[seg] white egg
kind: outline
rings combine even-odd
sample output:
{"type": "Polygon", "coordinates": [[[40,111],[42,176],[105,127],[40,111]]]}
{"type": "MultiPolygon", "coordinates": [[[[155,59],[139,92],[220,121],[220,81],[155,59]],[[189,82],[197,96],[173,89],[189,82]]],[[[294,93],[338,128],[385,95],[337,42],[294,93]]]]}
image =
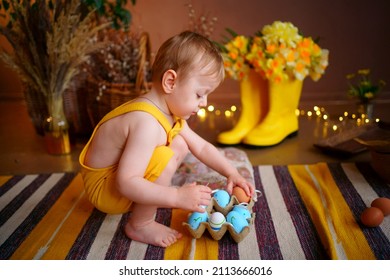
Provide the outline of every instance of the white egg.
{"type": "Polygon", "coordinates": [[[226,219],[224,215],[222,213],[218,212],[215,212],[210,215],[209,222],[210,225],[213,230],[219,230],[226,221],[226,219]]]}

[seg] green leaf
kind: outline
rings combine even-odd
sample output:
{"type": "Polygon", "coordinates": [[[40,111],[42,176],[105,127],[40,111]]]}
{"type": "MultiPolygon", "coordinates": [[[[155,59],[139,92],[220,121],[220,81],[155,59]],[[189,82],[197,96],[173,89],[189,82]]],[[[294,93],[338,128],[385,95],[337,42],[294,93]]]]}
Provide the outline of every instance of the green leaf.
{"type": "Polygon", "coordinates": [[[32,4],[31,7],[32,11],[35,11],[35,13],[38,9],[38,5],[36,2],[32,4]]]}
{"type": "Polygon", "coordinates": [[[17,18],[17,14],[15,12],[11,12],[10,15],[12,20],[15,21],[17,18]]]}
{"type": "Polygon", "coordinates": [[[212,42],[219,48],[221,52],[225,52],[226,53],[228,52],[226,47],[224,46],[225,45],[218,42],[214,41],[212,42]]]}
{"type": "Polygon", "coordinates": [[[51,0],[48,2],[48,6],[50,10],[54,10],[54,4],[52,0],[51,0]]]}
{"type": "Polygon", "coordinates": [[[236,32],[229,28],[224,29],[233,37],[239,36],[238,35],[236,32]]]}
{"type": "MultiPolygon", "coordinates": [[[[113,28],[117,29],[121,28],[122,24],[127,29],[131,21],[131,13],[126,8],[126,4],[130,1],[126,0],[118,0],[114,1],[104,0],[80,0],[88,7],[96,10],[99,17],[104,17],[112,21],[113,28]]],[[[134,6],[136,4],[136,0],[131,0],[131,2],[134,6]]]]}
{"type": "Polygon", "coordinates": [[[94,0],[95,6],[97,9],[97,10],[101,10],[102,9],[104,5],[103,2],[105,1],[101,0],[94,0]]]}
{"type": "Polygon", "coordinates": [[[260,37],[264,36],[263,35],[261,31],[259,29],[257,32],[256,30],[255,36],[260,37]]]}
{"type": "Polygon", "coordinates": [[[5,0],[3,0],[2,3],[2,5],[5,11],[9,11],[8,10],[10,6],[9,2],[5,0]]]}

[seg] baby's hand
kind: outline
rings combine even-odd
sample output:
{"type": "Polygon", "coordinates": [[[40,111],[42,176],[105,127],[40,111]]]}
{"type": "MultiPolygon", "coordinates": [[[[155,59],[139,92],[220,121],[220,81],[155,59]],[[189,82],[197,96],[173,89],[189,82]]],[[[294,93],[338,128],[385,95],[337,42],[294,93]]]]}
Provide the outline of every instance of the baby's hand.
{"type": "Polygon", "coordinates": [[[211,200],[211,190],[209,187],[202,185],[198,185],[197,186],[195,182],[190,184],[186,184],[179,188],[178,189],[177,202],[178,208],[198,212],[203,212],[206,210],[201,205],[208,205],[211,200]]]}
{"type": "Polygon", "coordinates": [[[237,186],[242,188],[248,196],[252,197],[254,195],[255,191],[255,187],[238,173],[237,174],[227,177],[227,184],[226,189],[230,195],[232,192],[232,190],[234,186],[237,186]]]}

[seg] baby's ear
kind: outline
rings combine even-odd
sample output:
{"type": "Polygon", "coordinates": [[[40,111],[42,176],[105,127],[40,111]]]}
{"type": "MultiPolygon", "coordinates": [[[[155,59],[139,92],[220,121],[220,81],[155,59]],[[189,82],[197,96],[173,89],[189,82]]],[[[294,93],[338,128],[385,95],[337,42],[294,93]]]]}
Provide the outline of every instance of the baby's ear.
{"type": "Polygon", "coordinates": [[[169,93],[168,94],[172,92],[175,86],[176,78],[177,80],[177,74],[175,70],[169,69],[164,74],[162,78],[162,87],[165,93],[169,93]]]}

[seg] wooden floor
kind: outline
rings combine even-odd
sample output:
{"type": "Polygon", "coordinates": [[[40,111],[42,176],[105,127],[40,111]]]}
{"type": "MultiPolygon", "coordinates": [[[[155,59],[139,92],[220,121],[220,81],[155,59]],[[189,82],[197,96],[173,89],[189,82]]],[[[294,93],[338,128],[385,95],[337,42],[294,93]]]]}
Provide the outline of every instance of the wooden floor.
{"type": "MultiPolygon", "coordinates": [[[[0,151],[1,155],[0,170],[0,175],[63,172],[79,171],[78,156],[87,139],[78,139],[72,147],[72,153],[65,156],[53,156],[48,154],[45,149],[42,137],[37,134],[28,115],[26,106],[24,101],[19,99],[0,100],[0,151]]],[[[287,139],[277,146],[261,148],[250,148],[239,145],[235,147],[246,151],[250,160],[253,165],[275,165],[298,164],[307,164],[319,162],[350,161],[370,161],[370,154],[366,151],[350,157],[343,157],[327,154],[312,146],[323,137],[338,133],[339,129],[334,132],[332,126],[341,124],[338,118],[346,111],[353,112],[356,108],[348,103],[339,102],[317,104],[310,102],[299,104],[303,114],[299,118],[299,135],[287,139]],[[326,121],[315,116],[307,117],[307,111],[312,111],[315,105],[322,105],[330,118],[326,121]]],[[[206,139],[215,144],[218,133],[229,129],[237,119],[240,112],[236,112],[234,118],[219,117],[208,111],[204,120],[195,115],[189,122],[193,129],[206,139]]],[[[390,122],[389,100],[375,105],[374,116],[390,122]]],[[[221,106],[222,111],[227,107],[221,106]]]]}

